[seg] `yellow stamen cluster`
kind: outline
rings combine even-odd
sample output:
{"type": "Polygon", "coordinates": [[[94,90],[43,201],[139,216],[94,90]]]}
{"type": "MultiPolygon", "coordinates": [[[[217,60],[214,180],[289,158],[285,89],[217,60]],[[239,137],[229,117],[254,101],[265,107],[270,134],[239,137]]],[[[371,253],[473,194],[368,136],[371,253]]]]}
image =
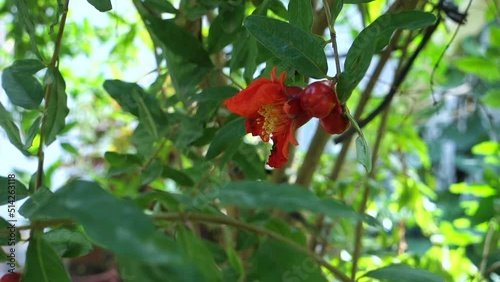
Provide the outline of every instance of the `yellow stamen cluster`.
{"type": "Polygon", "coordinates": [[[264,105],[259,109],[258,113],[264,117],[262,122],[261,118],[257,119],[257,123],[260,124],[263,122],[263,126],[262,127],[264,132],[260,135],[263,140],[268,140],[272,132],[278,132],[286,129],[289,122],[289,118],[283,110],[283,104],[267,104],[269,105],[264,105]]]}

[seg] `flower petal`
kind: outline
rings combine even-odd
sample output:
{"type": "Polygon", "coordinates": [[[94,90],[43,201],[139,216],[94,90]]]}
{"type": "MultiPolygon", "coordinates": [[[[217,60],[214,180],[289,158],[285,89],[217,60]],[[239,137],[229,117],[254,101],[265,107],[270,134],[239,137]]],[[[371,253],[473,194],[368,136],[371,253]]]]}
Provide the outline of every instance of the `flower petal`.
{"type": "Polygon", "coordinates": [[[266,78],[262,78],[253,82],[245,89],[241,91],[234,96],[226,100],[224,103],[232,113],[234,113],[243,117],[252,118],[256,118],[259,116],[258,111],[263,105],[276,103],[283,99],[285,95],[281,90],[281,86],[277,83],[273,83],[266,78]]]}

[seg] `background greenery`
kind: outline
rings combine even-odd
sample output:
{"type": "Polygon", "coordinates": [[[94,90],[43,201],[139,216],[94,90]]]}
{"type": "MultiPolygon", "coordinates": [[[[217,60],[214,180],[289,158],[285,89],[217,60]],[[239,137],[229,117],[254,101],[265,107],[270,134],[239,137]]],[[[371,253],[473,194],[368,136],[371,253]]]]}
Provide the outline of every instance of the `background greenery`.
{"type": "MultiPolygon", "coordinates": [[[[5,33],[1,47],[2,85],[0,124],[7,139],[27,158],[35,160],[38,168],[9,171],[17,175],[17,200],[26,198],[18,213],[29,221],[19,229],[30,230],[22,240],[29,242],[22,281],[70,281],[69,277],[117,269],[123,281],[338,281],[498,281],[500,274],[499,228],[500,160],[500,17],[498,1],[456,1],[410,1],[327,1],[331,11],[326,14],[322,1],[165,0],[101,1],[19,1],[1,0],[0,27],[5,33]],[[370,115],[375,118],[363,128],[369,149],[354,146],[353,135],[329,136],[313,121],[299,131],[299,148],[291,151],[290,162],[284,169],[271,170],[264,166],[271,146],[245,135],[243,120],[230,114],[220,103],[259,76],[267,76],[274,65],[288,73],[288,84],[304,86],[312,80],[336,77],[335,57],[341,60],[338,93],[362,126],[370,115]],[[95,259],[93,269],[77,258],[102,250],[111,256],[95,259]],[[338,57],[332,52],[331,32],[337,32],[338,57]],[[470,22],[459,25],[467,8],[470,22]],[[357,152],[364,165],[373,167],[368,173],[358,161],[357,152]]],[[[7,190],[2,188],[1,204],[7,204],[7,190]]],[[[7,175],[0,175],[1,187],[7,187],[7,175]]],[[[7,241],[8,231],[2,230],[2,243],[7,241]]]]}

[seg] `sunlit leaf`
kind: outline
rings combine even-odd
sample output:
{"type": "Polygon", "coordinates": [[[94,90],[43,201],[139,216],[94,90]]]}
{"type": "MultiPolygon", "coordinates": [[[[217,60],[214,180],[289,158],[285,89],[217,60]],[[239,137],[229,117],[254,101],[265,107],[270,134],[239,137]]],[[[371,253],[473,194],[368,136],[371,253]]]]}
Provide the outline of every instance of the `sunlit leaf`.
{"type": "Polygon", "coordinates": [[[356,154],[358,162],[362,164],[368,172],[371,171],[372,161],[371,162],[371,157],[368,145],[364,136],[358,136],[356,139],[356,154]]]}
{"type": "Polygon", "coordinates": [[[28,150],[32,146],[33,142],[34,139],[39,132],[42,118],[41,116],[34,120],[28,131],[24,144],[24,149],[28,150]]]}
{"type": "Polygon", "coordinates": [[[395,282],[405,281],[406,282],[441,282],[445,280],[443,278],[426,270],[414,268],[410,266],[403,264],[394,264],[385,267],[370,271],[364,275],[365,276],[390,282],[394,281],[395,282]]]}
{"type": "Polygon", "coordinates": [[[455,63],[453,64],[459,69],[465,72],[476,75],[485,80],[490,81],[500,80],[500,70],[497,63],[493,60],[489,59],[485,57],[463,57],[453,62],[455,63]]]}
{"type": "Polygon", "coordinates": [[[26,156],[32,155],[25,149],[20,134],[19,129],[15,123],[14,123],[10,113],[5,109],[2,103],[0,103],[0,125],[6,133],[9,140],[11,144],[15,146],[18,150],[26,156]]]}
{"type": "Polygon", "coordinates": [[[488,106],[498,108],[500,108],[500,89],[491,89],[493,90],[489,90],[482,98],[481,96],[481,101],[488,106]]]}

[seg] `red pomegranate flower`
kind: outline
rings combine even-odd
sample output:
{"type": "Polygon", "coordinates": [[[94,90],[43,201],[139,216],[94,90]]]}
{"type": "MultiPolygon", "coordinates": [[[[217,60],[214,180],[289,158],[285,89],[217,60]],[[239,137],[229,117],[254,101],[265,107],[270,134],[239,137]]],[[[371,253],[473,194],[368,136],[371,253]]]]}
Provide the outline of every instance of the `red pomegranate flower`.
{"type": "Polygon", "coordinates": [[[271,70],[271,80],[264,78],[260,78],[254,81],[246,88],[224,102],[224,103],[231,112],[241,116],[247,118],[245,122],[247,132],[255,136],[259,136],[263,141],[268,142],[271,138],[273,141],[273,145],[269,159],[267,163],[270,167],[278,168],[284,165],[288,160],[288,144],[299,145],[294,135],[295,130],[307,122],[311,117],[302,110],[300,104],[300,96],[302,92],[302,88],[298,87],[288,87],[283,84],[286,76],[286,72],[282,72],[279,79],[277,79],[276,72],[276,66],[271,70]]]}

